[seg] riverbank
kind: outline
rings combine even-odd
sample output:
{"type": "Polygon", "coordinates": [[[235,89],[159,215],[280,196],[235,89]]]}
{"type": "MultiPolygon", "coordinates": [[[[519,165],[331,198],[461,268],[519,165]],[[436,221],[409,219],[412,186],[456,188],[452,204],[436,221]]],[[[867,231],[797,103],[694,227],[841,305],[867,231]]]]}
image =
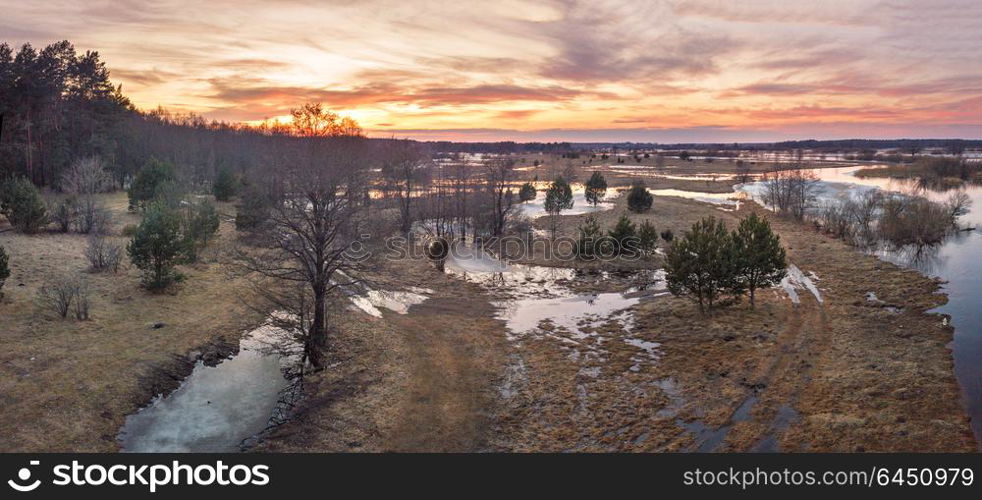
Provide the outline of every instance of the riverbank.
{"type": "MultiPolygon", "coordinates": [[[[238,283],[230,279],[221,263],[223,251],[235,236],[233,224],[224,216],[217,236],[199,264],[180,268],[188,278],[166,294],[151,294],[140,288],[138,269],[124,265],[117,274],[89,274],[83,253],[87,242],[85,235],[49,233],[29,236],[10,231],[0,234],[0,241],[10,256],[11,271],[0,306],[0,426],[0,450],[32,452],[101,452],[118,450],[116,436],[127,415],[149,402],[157,394],[175,389],[199,359],[212,364],[237,351],[239,336],[261,321],[261,316],[241,304],[238,283]],[[36,291],[46,280],[78,275],[90,282],[91,319],[87,321],[61,320],[35,304],[36,291]]],[[[138,223],[138,216],[127,212],[125,192],[103,196],[114,217],[113,233],[118,235],[124,225],[138,223]]],[[[232,207],[220,204],[219,211],[226,212],[232,207]]]]}
{"type": "MultiPolygon", "coordinates": [[[[870,257],[803,225],[771,217],[803,281],[793,285],[795,300],[781,287],[760,292],[756,310],[742,301],[701,316],[693,302],[656,291],[624,302],[626,308],[598,318],[581,309],[558,309],[581,316],[544,318],[520,336],[505,323],[513,294],[531,293],[525,307],[540,307],[538,286],[580,293],[623,293],[633,282],[618,275],[595,273],[554,282],[535,277],[523,291],[485,286],[440,274],[423,261],[399,262],[411,285],[433,289],[431,298],[402,315],[386,312],[382,318],[353,317],[334,339],[333,365],[310,380],[308,399],[296,420],[276,430],[256,449],[262,451],[653,451],[973,451],[975,446],[952,371],[949,328],[930,310],[945,301],[937,281],[870,257]]],[[[734,213],[692,200],[656,196],[654,212],[644,215],[679,234],[695,219],[713,214],[732,224],[751,211],[771,216],[751,202],[734,213]]],[[[576,227],[581,216],[570,216],[561,221],[565,231],[576,227]]],[[[599,214],[607,222],[619,216],[616,208],[599,214]]]]}
{"type": "MultiPolygon", "coordinates": [[[[780,288],[760,294],[756,311],[742,302],[701,317],[692,302],[667,295],[635,305],[633,335],[658,346],[659,362],[632,372],[628,362],[635,354],[611,351],[603,363],[584,367],[569,362],[567,348],[547,335],[526,343],[522,357],[529,384],[503,434],[516,436],[501,443],[502,448],[535,451],[975,451],[975,444],[952,369],[950,342],[953,329],[942,324],[942,316],[925,312],[945,302],[938,281],[862,254],[803,225],[771,217],[791,260],[816,288],[817,296],[803,288],[796,291],[797,304],[780,288]],[[876,302],[866,299],[870,291],[878,298],[876,302]]],[[[657,218],[684,213],[686,219],[714,215],[732,223],[750,211],[765,212],[754,204],[744,204],[739,212],[724,212],[712,206],[690,200],[655,197],[655,226],[690,223],[657,218]]],[[[618,215],[613,211],[603,216],[609,220],[618,215]]],[[[577,226],[568,219],[566,229],[577,226]]]]}

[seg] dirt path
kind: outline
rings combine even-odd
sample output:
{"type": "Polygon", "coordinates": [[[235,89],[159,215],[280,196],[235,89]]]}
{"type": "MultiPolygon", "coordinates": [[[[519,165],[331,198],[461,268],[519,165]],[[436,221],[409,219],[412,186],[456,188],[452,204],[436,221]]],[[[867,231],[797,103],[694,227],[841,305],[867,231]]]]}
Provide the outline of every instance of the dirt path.
{"type": "Polygon", "coordinates": [[[830,334],[824,305],[808,292],[802,292],[799,304],[787,301],[788,322],[777,338],[772,362],[761,364],[757,373],[749,385],[747,395],[730,417],[730,423],[733,427],[723,447],[712,451],[794,451],[780,450],[779,443],[781,437],[791,423],[799,417],[795,406],[800,395],[810,381],[815,367],[813,361],[818,353],[827,345],[830,334]]]}
{"type": "Polygon", "coordinates": [[[493,310],[487,302],[465,295],[463,296],[434,298],[412,308],[410,315],[392,317],[393,324],[404,333],[409,352],[409,394],[400,412],[400,419],[389,437],[388,448],[392,451],[433,452],[462,452],[483,450],[487,447],[489,407],[494,403],[494,386],[501,364],[503,346],[499,341],[504,335],[494,330],[503,328],[493,317],[493,310]]]}

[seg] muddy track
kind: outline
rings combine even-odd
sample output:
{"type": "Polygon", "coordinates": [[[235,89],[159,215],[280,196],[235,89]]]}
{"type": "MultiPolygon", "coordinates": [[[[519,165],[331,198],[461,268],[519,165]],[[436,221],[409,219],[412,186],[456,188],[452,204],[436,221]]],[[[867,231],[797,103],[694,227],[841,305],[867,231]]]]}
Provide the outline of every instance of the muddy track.
{"type": "Polygon", "coordinates": [[[409,382],[410,391],[403,404],[398,421],[385,447],[392,451],[415,452],[461,452],[486,450],[488,441],[489,419],[494,398],[494,388],[504,356],[503,334],[495,335],[494,330],[504,328],[494,317],[490,304],[467,297],[435,298],[414,307],[409,315],[393,315],[391,320],[404,335],[410,353],[409,382]]]}
{"type": "Polygon", "coordinates": [[[789,322],[777,337],[777,343],[773,348],[773,361],[760,366],[755,374],[742,381],[747,388],[746,396],[734,406],[727,424],[694,443],[689,450],[701,452],[720,451],[755,451],[766,452],[802,450],[782,450],[779,445],[782,434],[798,417],[794,407],[798,398],[810,381],[814,368],[814,360],[828,342],[830,335],[824,306],[810,293],[801,293],[801,303],[787,302],[789,322]],[[722,433],[723,437],[718,445],[706,438],[719,437],[722,433]]]}

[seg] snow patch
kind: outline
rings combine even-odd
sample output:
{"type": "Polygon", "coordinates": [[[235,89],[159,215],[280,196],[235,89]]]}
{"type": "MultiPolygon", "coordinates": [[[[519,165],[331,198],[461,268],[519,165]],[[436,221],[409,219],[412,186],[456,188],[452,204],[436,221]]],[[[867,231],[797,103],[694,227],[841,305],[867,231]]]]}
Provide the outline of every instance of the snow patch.
{"type": "Polygon", "coordinates": [[[812,272],[808,273],[811,277],[805,275],[798,267],[793,264],[789,264],[786,274],[779,285],[787,294],[794,304],[800,303],[800,298],[797,291],[803,289],[809,291],[819,303],[823,303],[823,298],[819,290],[813,281],[818,279],[816,275],[812,272]]]}

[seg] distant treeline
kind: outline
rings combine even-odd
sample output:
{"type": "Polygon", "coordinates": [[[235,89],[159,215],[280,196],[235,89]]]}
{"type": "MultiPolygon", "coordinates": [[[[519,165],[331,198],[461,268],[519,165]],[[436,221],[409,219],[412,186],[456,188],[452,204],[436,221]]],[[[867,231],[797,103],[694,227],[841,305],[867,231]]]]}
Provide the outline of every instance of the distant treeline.
{"type": "Polygon", "coordinates": [[[501,154],[534,153],[540,152],[551,153],[559,153],[572,151],[575,147],[568,142],[553,142],[547,143],[537,142],[521,143],[512,141],[490,142],[463,142],[441,141],[425,141],[431,150],[439,152],[456,153],[486,153],[501,154]]]}
{"type": "Polygon", "coordinates": [[[783,150],[790,151],[798,149],[821,151],[854,151],[884,149],[895,149],[901,151],[932,149],[941,149],[959,152],[972,148],[982,148],[982,140],[946,139],[844,139],[840,140],[805,140],[759,143],[679,143],[671,144],[649,143],[570,143],[573,149],[588,150],[606,149],[627,151],[634,150],[744,150],[783,150]]]}

